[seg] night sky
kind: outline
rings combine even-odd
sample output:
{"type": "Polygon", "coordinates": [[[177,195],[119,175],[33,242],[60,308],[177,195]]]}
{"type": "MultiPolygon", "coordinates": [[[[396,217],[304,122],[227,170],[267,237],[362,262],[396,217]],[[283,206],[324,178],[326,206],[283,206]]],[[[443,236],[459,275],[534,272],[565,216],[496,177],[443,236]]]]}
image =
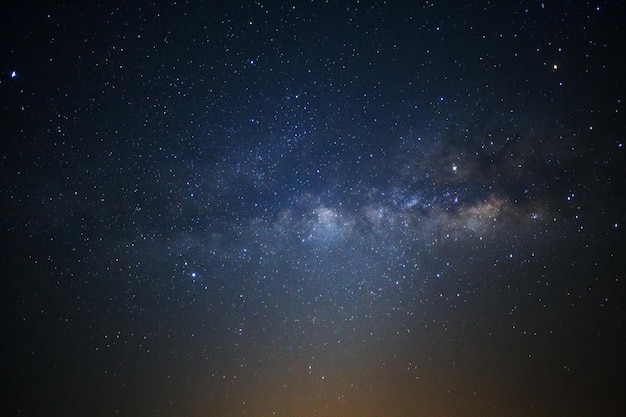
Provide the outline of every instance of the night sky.
{"type": "Polygon", "coordinates": [[[212,1],[150,1],[18,2],[3,6],[0,18],[0,253],[2,416],[378,417],[535,416],[626,416],[626,83],[626,5],[619,1],[212,1]]]}

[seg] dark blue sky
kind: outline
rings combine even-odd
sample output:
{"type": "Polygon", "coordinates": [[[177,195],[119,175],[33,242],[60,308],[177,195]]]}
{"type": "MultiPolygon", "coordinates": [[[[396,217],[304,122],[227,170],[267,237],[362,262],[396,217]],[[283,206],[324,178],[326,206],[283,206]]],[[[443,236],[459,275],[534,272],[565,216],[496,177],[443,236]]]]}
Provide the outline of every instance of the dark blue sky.
{"type": "Polygon", "coordinates": [[[357,2],[152,2],[139,6],[131,2],[46,4],[28,1],[7,6],[0,19],[0,167],[2,306],[5,341],[1,357],[5,398],[0,414],[94,416],[466,416],[623,415],[626,409],[620,388],[625,370],[624,225],[625,52],[623,39],[624,6],[617,2],[357,2]]]}

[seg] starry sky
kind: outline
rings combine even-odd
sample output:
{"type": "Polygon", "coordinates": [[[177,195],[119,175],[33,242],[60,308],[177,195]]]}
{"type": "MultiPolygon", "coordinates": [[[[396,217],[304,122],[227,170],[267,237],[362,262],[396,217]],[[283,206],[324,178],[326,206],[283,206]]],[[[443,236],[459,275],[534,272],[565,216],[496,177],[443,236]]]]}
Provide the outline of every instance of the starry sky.
{"type": "Polygon", "coordinates": [[[624,416],[626,363],[626,262],[624,258],[626,215],[626,75],[625,8],[621,1],[172,1],[42,2],[25,0],[4,6],[0,19],[0,261],[3,338],[0,359],[3,389],[0,416],[249,416],[253,417],[624,416]]]}

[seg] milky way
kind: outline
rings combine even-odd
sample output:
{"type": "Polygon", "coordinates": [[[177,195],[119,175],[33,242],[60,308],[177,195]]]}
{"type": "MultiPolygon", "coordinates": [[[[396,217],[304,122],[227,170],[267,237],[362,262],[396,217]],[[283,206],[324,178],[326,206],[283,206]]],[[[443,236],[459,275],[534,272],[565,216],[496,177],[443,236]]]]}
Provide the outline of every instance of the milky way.
{"type": "Polygon", "coordinates": [[[406,2],[172,2],[157,1],[140,7],[116,2],[99,5],[10,5],[0,18],[0,101],[3,305],[6,342],[1,355],[7,398],[0,407],[2,415],[127,416],[491,416],[623,415],[626,409],[621,389],[625,363],[624,264],[625,160],[623,6],[617,2],[502,3],[406,2]]]}

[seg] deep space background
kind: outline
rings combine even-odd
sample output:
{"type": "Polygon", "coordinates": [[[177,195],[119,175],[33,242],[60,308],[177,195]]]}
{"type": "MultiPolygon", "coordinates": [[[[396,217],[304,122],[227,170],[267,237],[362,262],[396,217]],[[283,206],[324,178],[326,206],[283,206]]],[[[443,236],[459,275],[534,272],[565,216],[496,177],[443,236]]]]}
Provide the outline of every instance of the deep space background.
{"type": "Polygon", "coordinates": [[[619,1],[152,1],[13,2],[0,11],[0,253],[2,416],[281,416],[286,417],[625,416],[626,360],[625,139],[626,5],[619,1]]]}

